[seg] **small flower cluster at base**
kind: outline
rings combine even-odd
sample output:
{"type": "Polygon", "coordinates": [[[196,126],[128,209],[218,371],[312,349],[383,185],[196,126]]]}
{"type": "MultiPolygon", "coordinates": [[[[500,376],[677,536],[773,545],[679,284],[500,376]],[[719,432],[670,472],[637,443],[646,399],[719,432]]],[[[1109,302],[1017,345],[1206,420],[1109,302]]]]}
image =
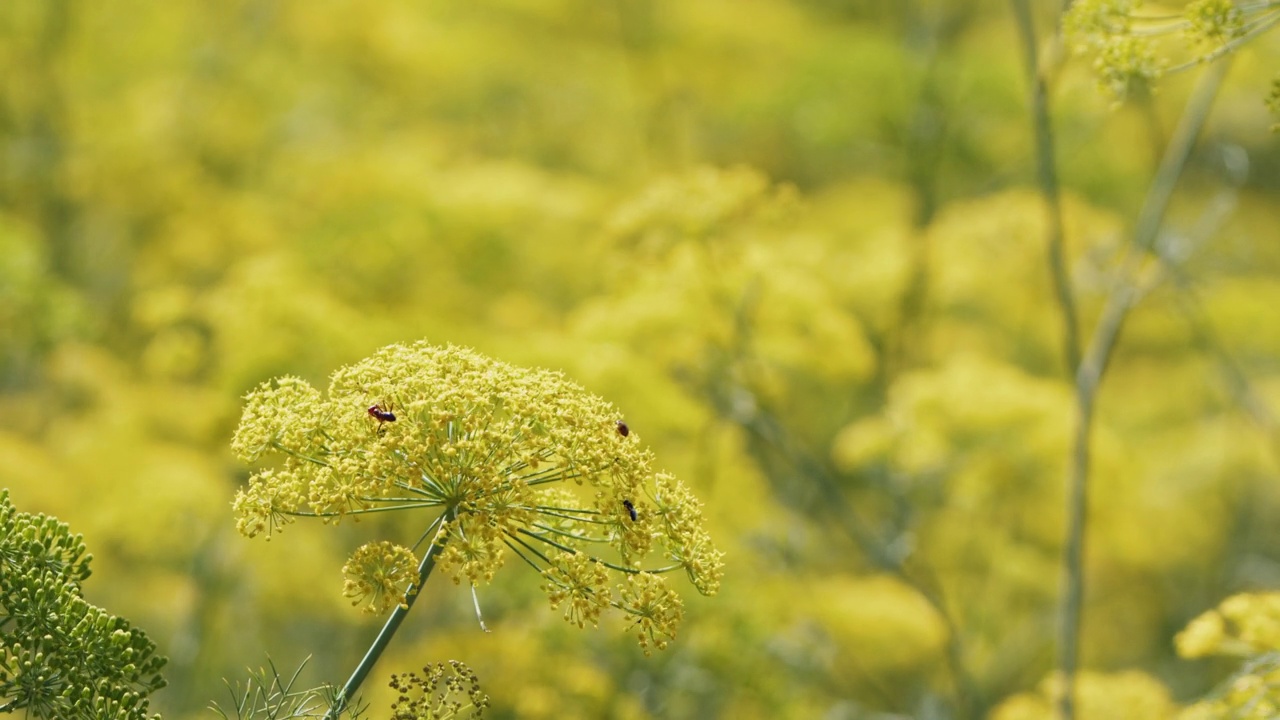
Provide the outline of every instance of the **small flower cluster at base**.
{"type": "Polygon", "coordinates": [[[398,605],[405,606],[405,595],[417,577],[417,559],[409,548],[386,541],[381,541],[360,546],[343,567],[344,583],[344,596],[352,599],[352,606],[368,601],[362,609],[368,614],[381,614],[398,605]]]}

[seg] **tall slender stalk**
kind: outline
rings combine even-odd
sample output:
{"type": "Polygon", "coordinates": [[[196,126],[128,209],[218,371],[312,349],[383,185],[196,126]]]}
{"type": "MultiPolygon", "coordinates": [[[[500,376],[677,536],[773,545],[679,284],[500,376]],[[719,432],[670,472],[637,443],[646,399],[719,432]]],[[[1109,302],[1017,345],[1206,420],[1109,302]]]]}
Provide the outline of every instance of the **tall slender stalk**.
{"type": "Polygon", "coordinates": [[[1045,204],[1047,216],[1047,245],[1049,268],[1063,323],[1063,347],[1067,372],[1071,377],[1075,374],[1080,362],[1079,320],[1075,301],[1070,285],[1065,257],[1065,238],[1060,189],[1057,173],[1052,124],[1046,80],[1040,72],[1035,31],[1029,3],[1025,0],[1011,0],[1021,43],[1027,80],[1030,89],[1033,130],[1035,139],[1037,178],[1045,204]]]}
{"type": "Polygon", "coordinates": [[[1090,440],[1096,396],[1109,359],[1124,322],[1138,295],[1132,281],[1144,258],[1153,247],[1173,191],[1227,69],[1225,61],[1213,65],[1197,87],[1164,154],[1139,215],[1116,285],[1094,330],[1086,357],[1081,355],[1078,314],[1066,269],[1062,212],[1046,83],[1039,70],[1036,37],[1028,0],[1010,0],[1020,36],[1031,99],[1033,129],[1035,136],[1038,182],[1046,204],[1048,261],[1064,328],[1064,353],[1068,370],[1075,378],[1076,419],[1068,478],[1067,524],[1062,563],[1062,596],[1059,621],[1058,664],[1065,685],[1057,703],[1062,720],[1073,720],[1076,714],[1075,679],[1078,666],[1084,589],[1084,557],[1087,523],[1090,440]]]}
{"type": "MultiPolygon", "coordinates": [[[[1037,178],[1046,208],[1047,259],[1063,326],[1063,352],[1068,377],[1078,376],[1081,359],[1079,323],[1075,299],[1070,285],[1065,258],[1065,236],[1053,138],[1047,83],[1040,70],[1038,47],[1031,10],[1027,0],[1011,0],[1023,54],[1024,67],[1029,88],[1037,168],[1037,178]]],[[[1068,485],[1068,524],[1063,563],[1063,597],[1059,642],[1059,667],[1064,677],[1065,685],[1059,704],[1062,719],[1071,720],[1075,711],[1074,680],[1078,657],[1080,602],[1083,591],[1082,563],[1089,460],[1089,434],[1093,409],[1093,387],[1084,392],[1077,381],[1077,411],[1068,485]]]]}
{"type": "Polygon", "coordinates": [[[1199,82],[1173,135],[1143,204],[1115,287],[1108,298],[1076,377],[1077,421],[1069,478],[1067,534],[1063,554],[1063,594],[1059,632],[1059,668],[1066,686],[1058,702],[1061,719],[1072,720],[1075,716],[1074,682],[1078,665],[1084,586],[1084,559],[1088,498],[1089,442],[1096,396],[1108,363],[1125,321],[1139,294],[1133,279],[1155,242],[1174,189],[1230,64],[1220,60],[1209,68],[1199,82]]]}
{"type": "Polygon", "coordinates": [[[456,516],[456,508],[448,508],[438,521],[439,527],[430,547],[419,564],[417,582],[407,590],[403,605],[397,605],[380,632],[337,696],[324,720],[337,720],[345,709],[353,696],[357,692],[411,609],[426,581],[434,569],[438,555],[443,549],[448,525],[456,516]]]}

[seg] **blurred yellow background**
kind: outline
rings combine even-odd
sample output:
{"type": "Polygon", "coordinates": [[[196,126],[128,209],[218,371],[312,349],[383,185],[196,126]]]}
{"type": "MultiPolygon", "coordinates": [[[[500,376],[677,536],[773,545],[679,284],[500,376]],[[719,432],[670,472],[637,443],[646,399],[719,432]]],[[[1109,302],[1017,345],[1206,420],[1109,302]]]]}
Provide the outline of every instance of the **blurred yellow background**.
{"type": "MultiPolygon", "coordinates": [[[[325,388],[328,373],[390,342],[460,343],[513,363],[557,368],[625,410],[627,424],[701,497],[728,570],[718,598],[686,594],[688,617],[672,648],[646,659],[620,622],[578,632],[550,610],[530,573],[503,575],[478,593],[491,634],[480,631],[465,588],[431,584],[365,690],[376,718],[391,703],[384,676],[452,658],[468,662],[486,685],[494,718],[1048,718],[1075,396],[1062,360],[1062,321],[1050,281],[1025,73],[1009,3],[992,0],[600,0],[170,1],[5,0],[0,12],[0,478],[19,510],[56,514],[84,536],[95,559],[86,597],[147,630],[171,660],[153,706],[171,719],[204,718],[249,665],[292,669],[310,655],[307,681],[342,683],[379,627],[341,598],[341,564],[373,528],[300,523],[267,544],[236,536],[228,503],[249,472],[227,449],[246,391],[286,372],[325,388]]],[[[1280,586],[1275,409],[1280,401],[1279,155],[1263,101],[1278,54],[1265,37],[1237,59],[1176,192],[1157,248],[1176,271],[1147,274],[1108,369],[1096,412],[1082,648],[1084,717],[1162,717],[1206,691],[1235,665],[1175,657],[1173,634],[1232,592],[1280,586]]],[[[1197,73],[1167,79],[1154,96],[1116,109],[1076,58],[1051,75],[1069,269],[1087,339],[1115,282],[1136,214],[1197,73]]]]}

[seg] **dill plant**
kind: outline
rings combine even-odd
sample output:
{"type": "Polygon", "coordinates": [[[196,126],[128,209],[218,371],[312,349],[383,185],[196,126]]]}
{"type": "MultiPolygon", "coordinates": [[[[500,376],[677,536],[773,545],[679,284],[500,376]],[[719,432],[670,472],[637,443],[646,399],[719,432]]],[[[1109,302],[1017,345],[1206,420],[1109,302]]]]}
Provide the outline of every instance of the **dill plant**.
{"type": "Polygon", "coordinates": [[[331,522],[384,512],[414,513],[422,517],[418,538],[374,540],[354,550],[344,569],[344,594],[367,613],[392,613],[382,633],[338,697],[335,711],[356,691],[436,566],[458,584],[483,585],[511,560],[536,572],[553,608],[576,626],[597,625],[604,610],[619,610],[645,653],[668,646],[683,616],[682,601],[667,576],[680,572],[705,596],[717,593],[723,560],[704,527],[700,501],[671,474],[655,471],[653,455],[623,423],[617,409],[555,372],[514,366],[464,348],[420,343],[389,346],[334,373],[326,395],[295,376],[275,379],[250,392],[231,446],[244,462],[272,462],[255,472],[233,500],[238,529],[244,536],[271,538],[301,516],[331,522]]]}

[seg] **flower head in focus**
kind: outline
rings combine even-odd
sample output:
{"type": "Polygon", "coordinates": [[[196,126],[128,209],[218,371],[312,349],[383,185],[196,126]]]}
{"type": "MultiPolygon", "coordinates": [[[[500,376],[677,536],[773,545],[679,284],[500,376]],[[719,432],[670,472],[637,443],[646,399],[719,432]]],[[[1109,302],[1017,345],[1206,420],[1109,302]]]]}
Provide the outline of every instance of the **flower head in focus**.
{"type": "Polygon", "coordinates": [[[682,615],[679,598],[660,574],[682,570],[702,594],[717,593],[724,563],[703,525],[701,505],[686,486],[669,474],[653,472],[653,457],[614,407],[555,372],[512,366],[464,348],[423,343],[392,345],[334,373],[326,397],[299,378],[284,377],[250,392],[232,447],[243,461],[273,463],[253,474],[234,502],[238,530],[246,536],[273,535],[301,515],[330,521],[393,510],[423,514],[422,533],[413,547],[380,540],[358,549],[344,569],[347,595],[373,613],[401,604],[417,580],[414,550],[425,543],[434,562],[457,583],[485,584],[513,557],[537,571],[554,607],[566,606],[565,618],[575,625],[596,624],[604,608],[619,608],[642,630],[641,646],[666,647],[682,615]]]}

